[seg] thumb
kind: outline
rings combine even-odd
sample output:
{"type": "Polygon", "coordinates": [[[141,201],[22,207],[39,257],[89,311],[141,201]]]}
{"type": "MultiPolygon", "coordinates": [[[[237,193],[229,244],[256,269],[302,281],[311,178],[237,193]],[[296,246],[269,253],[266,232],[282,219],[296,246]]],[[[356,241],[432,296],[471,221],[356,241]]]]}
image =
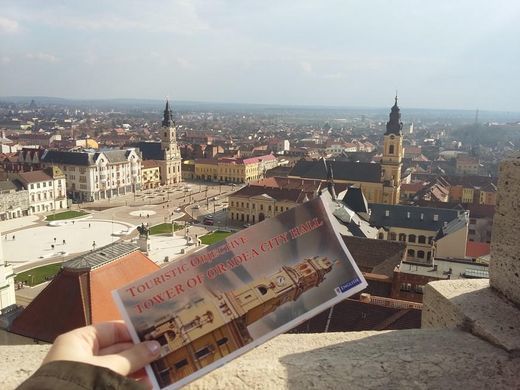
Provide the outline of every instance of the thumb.
{"type": "Polygon", "coordinates": [[[132,346],[132,347],[116,354],[101,356],[96,356],[97,364],[108,368],[122,375],[126,376],[142,368],[159,357],[160,355],[160,344],[156,341],[147,341],[132,346]]]}

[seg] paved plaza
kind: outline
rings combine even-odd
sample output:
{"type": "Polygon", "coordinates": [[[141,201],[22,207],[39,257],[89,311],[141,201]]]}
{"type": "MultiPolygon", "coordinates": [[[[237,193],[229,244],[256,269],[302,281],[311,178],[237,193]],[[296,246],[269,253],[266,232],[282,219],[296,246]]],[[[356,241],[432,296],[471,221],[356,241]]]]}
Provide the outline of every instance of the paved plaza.
{"type": "MultiPolygon", "coordinates": [[[[87,218],[59,221],[48,224],[42,215],[34,215],[0,222],[0,231],[4,255],[4,259],[13,264],[17,270],[30,269],[32,264],[36,266],[66,260],[77,254],[93,249],[93,244],[98,248],[121,239],[136,239],[135,227],[143,223],[153,226],[162,223],[178,220],[181,224],[194,218],[201,221],[205,215],[213,214],[215,219],[215,228],[226,225],[225,200],[227,193],[234,191],[235,187],[206,184],[184,184],[176,188],[163,188],[144,191],[133,198],[129,196],[116,202],[107,200],[73,206],[73,209],[83,209],[90,214],[87,218]]],[[[170,261],[182,255],[183,249],[189,250],[194,248],[187,241],[182,231],[173,236],[159,235],[150,237],[151,250],[148,257],[162,265],[167,256],[170,261]]],[[[193,242],[196,233],[199,237],[208,231],[205,226],[191,226],[190,235],[193,242]]]]}
{"type": "Polygon", "coordinates": [[[55,258],[58,263],[62,257],[100,247],[116,241],[127,232],[131,232],[135,227],[129,224],[113,221],[89,219],[59,221],[55,226],[48,225],[32,227],[1,236],[4,256],[14,266],[46,259],[55,258]]]}

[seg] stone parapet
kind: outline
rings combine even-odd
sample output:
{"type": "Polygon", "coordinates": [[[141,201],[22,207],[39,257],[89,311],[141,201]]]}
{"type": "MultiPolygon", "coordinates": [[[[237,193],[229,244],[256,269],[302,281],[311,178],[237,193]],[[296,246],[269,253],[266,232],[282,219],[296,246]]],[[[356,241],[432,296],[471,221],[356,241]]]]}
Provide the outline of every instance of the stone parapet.
{"type": "MultiPolygon", "coordinates": [[[[520,381],[517,371],[520,366],[520,357],[515,357],[502,349],[492,345],[468,333],[455,329],[421,329],[421,330],[353,332],[320,334],[288,334],[280,336],[185,387],[192,390],[215,389],[348,389],[444,389],[453,387],[507,389],[518,388],[520,381]]],[[[37,368],[48,349],[49,345],[25,345],[19,346],[0,347],[2,374],[0,388],[8,390],[14,388],[37,368]]]]}
{"type": "Polygon", "coordinates": [[[519,238],[520,224],[520,153],[501,161],[498,185],[496,213],[494,217],[491,247],[491,259],[489,267],[491,286],[499,291],[510,300],[520,305],[520,242],[519,238]]]}
{"type": "Polygon", "coordinates": [[[505,299],[489,286],[489,280],[485,279],[475,280],[453,280],[432,282],[425,286],[424,293],[422,319],[422,328],[458,328],[469,332],[510,352],[520,352],[520,310],[513,304],[505,299]]]}

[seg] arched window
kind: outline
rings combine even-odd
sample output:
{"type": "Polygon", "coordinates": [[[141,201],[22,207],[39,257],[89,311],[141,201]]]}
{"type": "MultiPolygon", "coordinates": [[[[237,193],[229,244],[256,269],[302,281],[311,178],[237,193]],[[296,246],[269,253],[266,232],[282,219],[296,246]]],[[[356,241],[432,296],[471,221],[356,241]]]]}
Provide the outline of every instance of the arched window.
{"type": "Polygon", "coordinates": [[[428,251],[427,254],[427,259],[428,261],[431,260],[431,251],[428,251]]]}
{"type": "Polygon", "coordinates": [[[411,249],[408,249],[407,253],[408,257],[414,258],[415,256],[415,250],[411,249]]]}
{"type": "Polygon", "coordinates": [[[412,234],[411,233],[408,237],[408,241],[411,243],[415,243],[416,241],[416,235],[412,234]]]}
{"type": "Polygon", "coordinates": [[[417,257],[421,259],[424,259],[425,255],[425,252],[421,250],[420,249],[417,253],[417,257]]]}
{"type": "Polygon", "coordinates": [[[418,243],[422,243],[422,244],[426,243],[426,237],[424,235],[420,235],[418,238],[418,243]]]}
{"type": "Polygon", "coordinates": [[[389,148],[389,154],[394,154],[394,145],[390,145],[389,148]]]}
{"type": "Polygon", "coordinates": [[[397,240],[397,236],[396,233],[392,232],[390,234],[390,240],[394,240],[393,241],[397,240]]]}
{"type": "Polygon", "coordinates": [[[384,232],[383,234],[382,232],[378,234],[378,239],[382,240],[383,238],[384,240],[384,232]]]}
{"type": "Polygon", "coordinates": [[[406,240],[406,234],[402,233],[400,233],[399,236],[399,241],[405,242],[406,240]]]}

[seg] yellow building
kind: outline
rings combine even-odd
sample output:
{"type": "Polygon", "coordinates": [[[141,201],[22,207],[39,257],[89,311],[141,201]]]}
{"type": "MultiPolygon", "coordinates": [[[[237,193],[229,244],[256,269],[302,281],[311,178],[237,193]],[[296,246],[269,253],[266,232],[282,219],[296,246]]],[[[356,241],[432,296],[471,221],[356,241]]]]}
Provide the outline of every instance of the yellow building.
{"type": "Polygon", "coordinates": [[[327,183],[319,180],[301,179],[293,179],[277,177],[271,177],[255,182],[253,182],[230,195],[228,199],[228,218],[232,221],[236,221],[253,224],[275,216],[292,208],[306,201],[314,199],[320,190],[327,187],[327,183]]]}
{"type": "Polygon", "coordinates": [[[322,180],[327,180],[329,170],[333,172],[334,182],[344,184],[348,186],[354,185],[361,188],[369,203],[399,204],[400,195],[403,148],[402,122],[400,122],[400,113],[396,96],[386,127],[386,131],[384,135],[384,148],[381,163],[368,163],[328,160],[323,159],[311,161],[299,160],[287,176],[291,178],[304,178],[322,180]]]}
{"type": "Polygon", "coordinates": [[[263,178],[266,171],[275,167],[278,165],[276,157],[272,155],[246,158],[230,158],[208,159],[199,159],[195,160],[195,168],[194,173],[195,179],[217,182],[244,183],[263,178]]]}
{"type": "Polygon", "coordinates": [[[142,165],[141,171],[142,179],[141,181],[142,185],[142,189],[146,189],[155,188],[159,187],[161,183],[160,172],[160,167],[156,160],[144,160],[141,165],[142,165]]]}
{"type": "Polygon", "coordinates": [[[144,339],[156,339],[161,345],[161,357],[151,364],[161,387],[166,386],[212,363],[251,342],[252,338],[248,330],[248,326],[264,317],[286,303],[296,301],[302,294],[321,283],[332,269],[334,263],[326,258],[315,257],[301,261],[293,266],[283,266],[275,274],[255,280],[241,288],[225,292],[215,292],[211,295],[185,306],[145,332],[144,339]]]}

